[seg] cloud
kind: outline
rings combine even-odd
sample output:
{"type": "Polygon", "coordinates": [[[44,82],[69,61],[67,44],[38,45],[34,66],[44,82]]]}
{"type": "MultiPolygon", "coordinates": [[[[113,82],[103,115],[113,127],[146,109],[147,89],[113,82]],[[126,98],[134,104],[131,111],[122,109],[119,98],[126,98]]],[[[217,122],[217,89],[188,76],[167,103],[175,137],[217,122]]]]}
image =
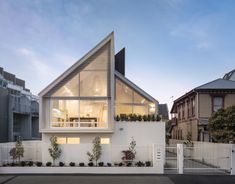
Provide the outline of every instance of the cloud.
{"type": "Polygon", "coordinates": [[[17,53],[18,53],[24,57],[28,63],[32,68],[32,69],[36,71],[39,76],[42,76],[47,75],[53,76],[57,73],[55,69],[51,67],[41,60],[33,51],[27,48],[19,48],[18,50],[17,48],[17,53]]]}
{"type": "Polygon", "coordinates": [[[215,25],[213,21],[215,17],[219,15],[209,15],[211,14],[203,16],[193,17],[190,19],[180,23],[177,25],[173,25],[175,26],[171,29],[170,34],[171,36],[178,37],[185,40],[191,41],[194,46],[199,49],[209,49],[213,47],[214,42],[215,38],[213,36],[213,32],[216,26],[215,25]]]}

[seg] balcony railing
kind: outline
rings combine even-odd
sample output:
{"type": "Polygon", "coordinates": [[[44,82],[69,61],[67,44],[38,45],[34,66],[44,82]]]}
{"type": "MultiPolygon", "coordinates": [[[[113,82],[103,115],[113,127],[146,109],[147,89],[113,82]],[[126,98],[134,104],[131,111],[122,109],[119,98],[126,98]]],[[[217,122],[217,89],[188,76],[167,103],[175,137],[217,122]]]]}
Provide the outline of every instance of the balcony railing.
{"type": "Polygon", "coordinates": [[[54,128],[105,128],[107,127],[107,123],[93,122],[51,122],[51,127],[54,128]]]}

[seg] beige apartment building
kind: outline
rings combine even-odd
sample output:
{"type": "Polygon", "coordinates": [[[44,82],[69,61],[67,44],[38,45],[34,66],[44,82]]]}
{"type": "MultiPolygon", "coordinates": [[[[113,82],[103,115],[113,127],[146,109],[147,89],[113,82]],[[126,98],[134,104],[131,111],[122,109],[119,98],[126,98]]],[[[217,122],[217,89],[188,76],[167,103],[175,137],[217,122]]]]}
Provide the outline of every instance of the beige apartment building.
{"type": "Polygon", "coordinates": [[[171,139],[178,139],[182,140],[185,139],[190,132],[193,141],[211,141],[210,135],[208,129],[208,121],[212,114],[221,108],[226,108],[230,106],[235,105],[235,70],[234,70],[224,75],[223,77],[202,85],[193,89],[184,95],[175,100],[171,110],[172,117],[171,130],[171,139]]]}

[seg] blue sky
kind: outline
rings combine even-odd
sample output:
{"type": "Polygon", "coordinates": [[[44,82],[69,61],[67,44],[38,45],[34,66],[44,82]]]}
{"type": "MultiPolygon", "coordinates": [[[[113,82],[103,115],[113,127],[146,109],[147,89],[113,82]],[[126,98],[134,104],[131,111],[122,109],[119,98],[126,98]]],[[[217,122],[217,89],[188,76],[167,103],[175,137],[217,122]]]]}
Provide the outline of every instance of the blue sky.
{"type": "Polygon", "coordinates": [[[30,88],[32,92],[36,94],[94,46],[113,30],[115,34],[115,49],[117,53],[122,47],[126,47],[126,76],[162,103],[168,103],[170,109],[172,100],[182,95],[186,92],[197,86],[223,76],[227,72],[235,68],[235,1],[231,0],[145,0],[140,1],[136,0],[129,1],[125,0],[88,0],[84,1],[62,0],[0,0],[0,66],[6,70],[15,74],[19,77],[26,80],[26,87],[30,88]]]}

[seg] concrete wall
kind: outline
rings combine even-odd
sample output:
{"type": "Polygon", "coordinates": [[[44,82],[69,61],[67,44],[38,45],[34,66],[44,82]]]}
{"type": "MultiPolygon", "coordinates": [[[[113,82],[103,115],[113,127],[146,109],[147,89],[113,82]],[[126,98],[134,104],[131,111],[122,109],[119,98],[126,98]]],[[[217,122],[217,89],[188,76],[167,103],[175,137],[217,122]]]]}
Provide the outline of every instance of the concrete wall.
{"type": "Polygon", "coordinates": [[[62,161],[68,163],[72,161],[77,163],[82,162],[88,163],[87,151],[92,151],[92,141],[96,136],[100,136],[102,138],[110,138],[110,144],[102,145],[103,152],[100,160],[106,162],[120,162],[123,155],[120,151],[128,149],[129,144],[133,137],[137,144],[136,149],[137,150],[136,161],[140,160],[145,161],[152,160],[153,156],[153,144],[160,146],[165,149],[165,123],[161,122],[115,122],[115,131],[113,134],[109,133],[79,133],[75,134],[67,133],[68,134],[63,133],[59,134],[43,133],[42,136],[42,159],[44,163],[51,160],[51,159],[48,153],[48,149],[50,145],[50,141],[49,140],[52,135],[63,137],[80,137],[80,144],[74,145],[64,144],[66,145],[60,145],[63,153],[60,159],[62,161]]]}

